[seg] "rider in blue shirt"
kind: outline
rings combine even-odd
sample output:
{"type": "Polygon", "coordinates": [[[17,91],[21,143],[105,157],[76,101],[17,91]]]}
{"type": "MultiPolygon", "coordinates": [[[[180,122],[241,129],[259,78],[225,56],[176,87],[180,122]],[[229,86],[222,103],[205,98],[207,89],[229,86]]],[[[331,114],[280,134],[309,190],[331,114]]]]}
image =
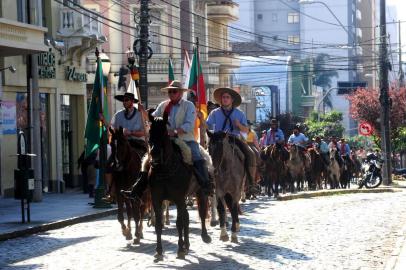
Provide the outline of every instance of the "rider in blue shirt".
{"type": "Polygon", "coordinates": [[[271,122],[271,126],[267,133],[265,141],[265,144],[266,146],[276,144],[284,144],[285,140],[285,137],[283,131],[279,128],[278,127],[278,123],[276,119],[272,119],[271,122]]]}
{"type": "Polygon", "coordinates": [[[245,164],[249,187],[249,191],[251,194],[255,192],[255,183],[256,161],[256,155],[252,149],[248,145],[245,141],[241,140],[241,132],[248,133],[249,130],[245,114],[237,108],[241,103],[242,100],[240,95],[232,89],[223,87],[224,88],[219,88],[214,91],[213,95],[216,101],[221,106],[218,108],[213,110],[208,117],[206,124],[208,125],[208,129],[214,132],[226,132],[230,135],[234,136],[236,145],[238,146],[245,156],[245,164]]]}
{"type": "Polygon", "coordinates": [[[293,134],[289,137],[288,142],[288,144],[293,145],[297,145],[301,151],[299,151],[301,157],[304,163],[305,163],[306,158],[305,155],[306,147],[308,142],[308,138],[302,133],[300,131],[300,126],[299,124],[295,125],[295,126],[293,130],[293,134]]]}

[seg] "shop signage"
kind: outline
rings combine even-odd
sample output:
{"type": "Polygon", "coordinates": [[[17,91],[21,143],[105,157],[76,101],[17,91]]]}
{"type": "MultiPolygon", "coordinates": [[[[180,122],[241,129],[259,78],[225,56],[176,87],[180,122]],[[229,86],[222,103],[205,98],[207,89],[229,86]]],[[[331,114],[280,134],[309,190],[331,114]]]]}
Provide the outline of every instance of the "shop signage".
{"type": "Polygon", "coordinates": [[[74,81],[87,82],[87,75],[88,74],[84,73],[77,72],[75,67],[67,66],[66,65],[65,74],[65,79],[67,80],[74,81]]]}
{"type": "Polygon", "coordinates": [[[16,102],[14,101],[4,101],[4,99],[1,103],[2,123],[2,130],[4,135],[16,134],[17,133],[17,129],[16,120],[17,119],[16,112],[16,102]]]}
{"type": "Polygon", "coordinates": [[[38,54],[38,68],[39,78],[44,79],[55,79],[56,75],[55,62],[55,55],[51,52],[43,52],[38,54]]]}

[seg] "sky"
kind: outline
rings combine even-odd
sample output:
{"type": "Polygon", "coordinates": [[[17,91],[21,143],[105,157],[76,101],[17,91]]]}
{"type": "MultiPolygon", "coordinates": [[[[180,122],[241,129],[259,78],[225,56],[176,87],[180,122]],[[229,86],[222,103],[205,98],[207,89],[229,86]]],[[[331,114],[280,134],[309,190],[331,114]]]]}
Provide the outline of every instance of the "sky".
{"type": "MultiPolygon", "coordinates": [[[[406,12],[400,12],[406,10],[406,0],[386,0],[386,5],[389,6],[396,6],[397,10],[397,14],[398,20],[404,21],[401,26],[402,26],[402,44],[406,44],[406,12]]],[[[378,3],[379,5],[379,0],[378,3]]],[[[388,18],[388,13],[387,16],[388,18]]]]}

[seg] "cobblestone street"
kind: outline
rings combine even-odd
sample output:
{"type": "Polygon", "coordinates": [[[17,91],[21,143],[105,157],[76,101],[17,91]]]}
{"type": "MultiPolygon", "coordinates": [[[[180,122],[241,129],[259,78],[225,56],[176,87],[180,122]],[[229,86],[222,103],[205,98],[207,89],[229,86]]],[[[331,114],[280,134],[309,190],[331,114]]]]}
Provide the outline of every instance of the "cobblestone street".
{"type": "Polygon", "coordinates": [[[175,224],[175,211],[171,209],[171,225],[163,231],[163,244],[165,255],[164,262],[154,263],[155,235],[152,228],[146,227],[141,246],[128,245],[121,234],[119,224],[113,216],[92,222],[84,223],[28,237],[9,240],[0,243],[0,269],[164,269],[351,269],[385,269],[402,235],[402,230],[406,224],[406,192],[394,193],[356,194],[287,201],[276,201],[265,198],[246,202],[243,206],[244,215],[240,217],[241,229],[239,237],[240,244],[219,241],[219,227],[209,228],[209,233],[213,239],[212,244],[204,244],[200,238],[200,227],[195,209],[190,211],[191,227],[191,249],[185,260],[176,259],[177,240],[175,224]]]}

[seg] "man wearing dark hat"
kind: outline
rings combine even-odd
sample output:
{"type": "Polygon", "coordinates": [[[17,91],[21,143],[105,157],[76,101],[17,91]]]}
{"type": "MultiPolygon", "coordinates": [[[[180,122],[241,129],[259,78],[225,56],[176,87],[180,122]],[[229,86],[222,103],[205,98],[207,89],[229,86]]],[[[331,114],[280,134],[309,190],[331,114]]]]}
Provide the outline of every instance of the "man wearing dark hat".
{"type": "MultiPolygon", "coordinates": [[[[145,111],[142,105],[138,103],[138,109],[134,107],[134,104],[138,102],[133,93],[127,92],[122,95],[116,95],[115,99],[123,102],[124,108],[115,113],[111,120],[110,124],[113,129],[118,130],[121,126],[123,129],[123,134],[127,139],[129,143],[141,157],[146,153],[147,147],[145,141],[145,133],[142,115],[145,111]]],[[[109,195],[108,195],[102,199],[110,203],[114,200],[111,196],[115,193],[111,190],[114,186],[112,182],[114,180],[108,180],[107,183],[109,191],[109,195]]],[[[108,165],[110,162],[108,160],[108,165]]]]}
{"type": "Polygon", "coordinates": [[[283,131],[279,128],[278,127],[278,123],[276,119],[272,119],[271,122],[271,126],[267,133],[265,141],[265,146],[277,144],[282,145],[285,143],[285,137],[283,131]]]}
{"type": "Polygon", "coordinates": [[[218,108],[213,110],[208,117],[206,122],[210,130],[214,130],[214,132],[219,132],[221,131],[226,132],[236,138],[235,143],[239,146],[245,157],[245,165],[248,177],[249,191],[251,194],[256,192],[255,186],[256,156],[252,149],[245,142],[240,139],[241,135],[241,132],[248,133],[249,130],[245,114],[237,108],[242,102],[241,96],[237,92],[230,88],[221,87],[223,88],[217,88],[213,93],[214,99],[221,106],[218,108]]]}
{"type": "MultiPolygon", "coordinates": [[[[161,91],[167,93],[169,99],[160,103],[157,108],[152,114],[153,116],[158,117],[166,116],[168,119],[168,134],[172,137],[177,137],[181,139],[190,147],[192,154],[192,158],[196,177],[199,184],[206,194],[210,194],[211,190],[207,167],[203,158],[200,152],[199,146],[194,135],[194,129],[196,114],[196,110],[194,104],[188,100],[182,99],[183,92],[189,90],[183,88],[181,82],[174,80],[166,87],[161,89],[161,91]]],[[[148,183],[147,173],[143,172],[138,182],[132,187],[131,196],[140,198],[148,183]]]]}

